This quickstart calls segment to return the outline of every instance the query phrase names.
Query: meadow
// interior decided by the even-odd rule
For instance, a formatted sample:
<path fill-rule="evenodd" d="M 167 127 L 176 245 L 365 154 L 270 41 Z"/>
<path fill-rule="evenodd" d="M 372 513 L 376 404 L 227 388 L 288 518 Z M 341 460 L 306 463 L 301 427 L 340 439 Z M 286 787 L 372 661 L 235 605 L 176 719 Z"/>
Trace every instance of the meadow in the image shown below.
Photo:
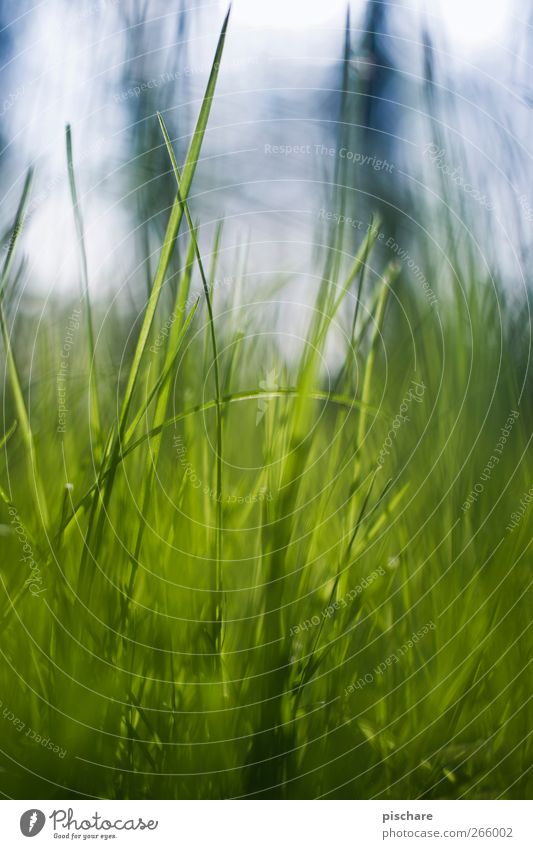
<path fill-rule="evenodd" d="M 237 262 L 230 276 L 219 270 L 229 261 L 221 225 L 209 251 L 200 247 L 202 222 L 194 221 L 188 206 L 225 46 L 223 30 L 185 163 L 179 167 L 163 117 L 153 117 L 167 156 L 167 179 L 175 198 L 141 311 L 132 316 L 113 303 L 91 302 L 72 139 L 67 130 L 67 160 L 82 279 L 80 294 L 47 306 L 47 320 L 39 304 L 22 309 L 20 237 L 31 196 L 32 172 L 28 175 L 4 250 L 0 315 L 3 343 L 1 508 L 0 792 L 12 798 L 525 798 L 531 791 L 529 643 L 531 540 L 531 376 L 528 296 L 510 298 L 502 277 L 460 250 L 445 254 L 426 242 L 425 286 L 377 213 L 358 229 L 342 228 L 343 182 L 333 185 L 328 214 L 319 217 L 318 255 L 308 303 L 285 299 L 282 279 L 269 279 L 260 291 L 247 284 L 255 270 Z M 280 329 L 279 317 L 294 314 L 290 329 Z"/>

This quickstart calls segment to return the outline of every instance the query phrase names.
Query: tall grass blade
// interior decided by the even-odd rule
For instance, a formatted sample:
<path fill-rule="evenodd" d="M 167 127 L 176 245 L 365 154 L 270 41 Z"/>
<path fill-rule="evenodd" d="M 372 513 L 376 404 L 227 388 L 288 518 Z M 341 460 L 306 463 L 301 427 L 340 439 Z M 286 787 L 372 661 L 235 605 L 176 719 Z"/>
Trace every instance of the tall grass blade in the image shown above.
<path fill-rule="evenodd" d="M 162 392 L 170 377 L 180 351 L 182 341 L 196 313 L 200 299 L 197 299 L 190 311 L 178 333 L 175 339 L 171 337 L 174 344 L 170 345 L 170 338 L 168 347 L 172 354 L 165 362 L 162 371 L 148 395 L 138 410 L 125 435 L 124 441 L 124 445 L 128 446 L 142 418 L 146 415 L 147 411 L 155 396 Z"/>
<path fill-rule="evenodd" d="M 153 427 L 159 427 L 164 421 L 170 394 L 170 383 L 169 379 L 172 372 L 181 348 L 181 344 L 198 307 L 198 299 L 186 319 L 181 326 L 177 321 L 172 326 L 166 350 L 165 359 L 161 375 L 152 390 L 147 400 L 140 409 L 140 413 L 147 410 L 153 398 L 157 397 L 153 419 Z M 143 486 L 142 509 L 132 561 L 132 567 L 127 596 L 131 599 L 146 523 L 146 517 L 153 491 L 153 486 L 158 462 L 162 431 L 152 441 L 151 452 L 147 455 Z M 190 275 L 190 269 L 185 271 L 184 280 L 185 284 Z M 179 288 L 175 299 L 178 304 L 181 298 Z"/>
<path fill-rule="evenodd" d="M 172 254 L 183 215 L 182 201 L 187 199 L 199 158 L 202 143 L 209 117 L 225 41 L 231 6 L 224 20 L 206 90 L 193 136 L 183 169 L 180 188 L 181 198 L 177 195 L 173 205 L 154 281 L 131 366 L 121 412 L 119 430 L 122 435 L 128 414 L 141 362 L 147 343 L 156 308 Z"/>
<path fill-rule="evenodd" d="M 357 438 L 357 446 L 359 450 L 365 437 L 366 415 L 364 405 L 368 403 L 371 391 L 374 366 L 377 354 L 377 350 L 382 331 L 386 305 L 391 287 L 400 270 L 399 265 L 393 261 L 389 265 L 385 271 L 375 314 L 374 319 L 374 330 L 366 363 L 361 399 L 363 405 L 360 417 Z"/>
<path fill-rule="evenodd" d="M 2 280 L 0 290 L 0 325 L 6 357 L 6 363 L 22 438 L 26 448 L 27 469 L 30 487 L 36 502 L 37 512 L 41 514 L 44 526 L 48 527 L 49 517 L 47 503 L 38 467 L 33 435 L 15 360 L 12 348 L 10 335 L 4 308 L 4 294 L 10 269 L 13 261 L 15 248 L 24 224 L 25 215 L 32 182 L 33 173 L 30 168 L 26 177 L 2 274 Z"/>
<path fill-rule="evenodd" d="M 101 419 L 95 351 L 95 338 L 89 287 L 88 267 L 82 214 L 77 191 L 73 160 L 72 137 L 70 124 L 66 125 L 66 152 L 69 184 L 80 258 L 80 265 L 82 288 L 82 301 L 86 309 L 87 321 L 87 335 L 89 350 L 89 364 L 91 393 L 90 412 L 91 430 L 99 442 L 101 437 Z"/>
<path fill-rule="evenodd" d="M 99 513 L 95 528 L 96 545 L 98 546 L 103 526 L 103 516 L 110 497 L 117 463 L 143 356 L 148 343 L 150 332 L 164 282 L 175 245 L 183 215 L 182 200 L 176 195 L 167 227 L 151 293 L 149 298 L 135 349 L 119 416 L 118 429 L 110 458 L 110 472 L 107 478 L 104 492 L 99 493 L 102 503 L 102 509 Z M 210 113 L 223 50 L 231 6 L 223 24 L 208 82 L 193 136 L 185 162 L 181 186 L 181 198 L 185 200 L 191 187 Z M 86 540 L 80 569 L 84 568 L 93 526 L 92 521 L 87 529 Z"/>
<path fill-rule="evenodd" d="M 0 450 L 4 447 L 16 431 L 18 424 L 16 419 L 0 440 Z"/>
<path fill-rule="evenodd" d="M 222 524 L 223 520 L 222 507 L 222 417 L 220 380 L 216 337 L 210 289 L 204 269 L 195 231 L 187 202 L 182 196 L 182 181 L 168 132 L 162 116 L 158 114 L 160 124 L 172 165 L 177 185 L 177 194 L 186 217 L 200 273 L 208 311 L 212 350 L 215 387 L 216 415 L 216 490 L 217 512 L 216 535 L 216 599 L 215 619 L 217 624 L 215 642 L 217 652 L 219 652 L 222 644 L 223 602 L 222 571 Z"/>

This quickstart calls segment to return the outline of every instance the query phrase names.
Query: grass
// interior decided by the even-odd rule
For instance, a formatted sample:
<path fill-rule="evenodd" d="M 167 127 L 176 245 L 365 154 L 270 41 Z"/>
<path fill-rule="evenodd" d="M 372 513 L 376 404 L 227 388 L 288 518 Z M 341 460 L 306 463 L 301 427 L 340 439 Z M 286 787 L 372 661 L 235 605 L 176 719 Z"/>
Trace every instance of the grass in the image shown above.
<path fill-rule="evenodd" d="M 57 365 L 71 304 L 45 329 L 11 314 L 4 301 L 15 278 L 15 250 L 30 189 L 31 174 L 24 188 L 2 277 L 1 323 L 6 363 L 2 482 L 2 662 L 0 666 L 0 791 L 15 798 L 212 798 L 229 797 L 484 798 L 528 796 L 531 759 L 527 639 L 531 516 L 527 510 L 511 532 L 507 525 L 531 484 L 526 460 L 532 431 L 526 305 L 508 306 L 502 285 L 451 262 L 455 277 L 433 308 L 401 266 L 384 262 L 379 247 L 380 222 L 374 218 L 358 245 L 346 251 L 338 230 L 330 235 L 314 305 L 302 309 L 308 332 L 298 355 L 290 354 L 270 331 L 270 311 L 237 298 L 237 284 L 222 303 L 214 285 L 221 230 L 210 255 L 202 256 L 187 201 L 209 116 L 227 25 L 226 19 L 188 155 L 180 173 L 163 119 L 160 124 L 178 189 L 146 306 L 132 332 L 117 313 L 93 334 L 81 212 L 76 190 L 70 132 L 67 136 L 69 175 L 81 260 L 85 319 L 75 331 L 65 432 L 57 431 Z M 124 340 L 125 361 L 104 352 L 119 340 Z M 183 217 L 187 251 L 174 255 Z M 30 371 L 27 352 L 34 343 L 40 353 Z M 191 298 L 192 282 L 200 275 L 202 297 Z M 503 443 L 497 443 L 512 411 L 517 411 Z"/>

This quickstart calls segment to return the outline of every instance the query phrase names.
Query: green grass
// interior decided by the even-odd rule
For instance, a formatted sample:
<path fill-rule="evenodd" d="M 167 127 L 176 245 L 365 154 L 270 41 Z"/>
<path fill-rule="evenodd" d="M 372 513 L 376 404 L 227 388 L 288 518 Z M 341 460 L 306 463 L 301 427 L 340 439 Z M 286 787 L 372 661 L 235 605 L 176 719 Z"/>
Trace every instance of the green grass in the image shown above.
<path fill-rule="evenodd" d="M 0 666 L 0 791 L 12 797 L 206 798 L 232 797 L 481 798 L 527 796 L 531 760 L 527 642 L 531 515 L 527 511 L 512 533 L 505 527 L 531 485 L 527 463 L 531 429 L 527 340 L 519 314 L 485 275 L 458 274 L 433 308 L 401 267 L 381 261 L 376 219 L 361 242 L 346 251 L 337 231 L 331 237 L 313 307 L 302 308 L 308 335 L 298 355 L 289 354 L 275 334 L 270 311 L 237 298 L 237 285 L 221 300 L 214 283 L 221 232 L 210 255 L 202 256 L 187 201 L 209 115 L 227 22 L 182 174 L 162 123 L 178 190 L 147 303 L 133 330 L 114 312 L 95 337 L 99 311 L 90 314 L 84 240 L 68 135 L 72 196 L 80 249 L 85 316 L 74 336 L 65 433 L 58 433 L 56 374 L 70 303 L 45 327 L 11 316 L 3 301 L 14 274 L 14 250 L 9 250 L 2 279 L 1 321 L 6 361 L 2 486 L 2 660 Z M 513 409 L 519 413 L 478 498 L 464 511 Z M 18 237 L 30 187 L 28 178 L 13 230 Z M 184 216 L 188 249 L 172 258 Z M 29 728 L 61 749 L 55 753 L 36 742 Z M 39 570 L 40 583 L 30 589 L 28 563 Z M 203 293 L 199 301 L 190 292 L 198 279 Z M 35 343 L 37 355 L 30 372 L 28 352 Z M 406 420 L 392 428 L 403 403 Z"/>

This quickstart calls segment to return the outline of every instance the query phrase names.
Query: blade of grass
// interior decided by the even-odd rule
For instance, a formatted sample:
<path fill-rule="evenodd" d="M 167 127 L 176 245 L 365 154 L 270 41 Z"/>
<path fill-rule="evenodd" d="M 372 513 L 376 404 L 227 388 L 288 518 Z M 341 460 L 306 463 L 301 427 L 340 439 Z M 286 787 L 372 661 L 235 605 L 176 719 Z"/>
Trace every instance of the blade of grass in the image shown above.
<path fill-rule="evenodd" d="M 15 249 L 23 227 L 33 176 L 31 168 L 27 174 L 17 212 L 14 227 L 4 265 L 0 290 L 0 325 L 5 351 L 7 368 L 9 376 L 22 438 L 27 452 L 27 470 L 31 490 L 36 502 L 37 512 L 41 514 L 44 526 L 48 527 L 49 517 L 47 504 L 42 483 L 39 472 L 33 436 L 12 348 L 10 335 L 4 308 L 4 293 L 14 256 Z"/>
<path fill-rule="evenodd" d="M 320 311 L 320 302 L 316 307 L 318 319 L 314 327 L 308 348 L 310 352 L 302 365 L 299 380 L 302 396 L 295 413 L 295 434 L 297 442 L 301 438 L 301 434 L 306 422 L 305 408 L 307 403 L 306 399 L 314 382 L 318 357 L 325 343 L 328 331 L 339 308 L 357 275 L 366 261 L 378 235 L 378 230 L 369 229 L 354 259 L 340 293 L 336 300 L 331 302 L 330 306 L 324 311 Z M 325 301 L 327 307 L 327 297 Z"/>
<path fill-rule="evenodd" d="M 182 200 L 176 195 L 170 215 L 151 293 L 147 304 L 128 377 L 126 388 L 119 416 L 118 430 L 109 461 L 110 465 L 109 473 L 106 477 L 106 485 L 103 493 L 99 492 L 102 509 L 93 515 L 88 525 L 80 569 L 84 568 L 90 540 L 95 527 L 96 546 L 102 537 L 103 520 L 112 490 L 117 464 L 143 356 L 148 343 L 149 335 L 183 216 Z M 198 162 L 202 143 L 210 113 L 224 45 L 231 5 L 224 20 L 201 108 L 184 166 L 181 187 L 181 198 L 187 198 Z"/>
<path fill-rule="evenodd" d="M 12 267 L 16 246 L 20 236 L 25 219 L 33 178 L 33 168 L 29 168 L 24 183 L 22 192 L 15 218 L 15 222 L 9 239 L 9 243 L 2 271 L 0 287 L 0 296 L 4 297 L 5 291 L 5 287 L 9 278 Z"/>
<path fill-rule="evenodd" d="M 73 160 L 72 138 L 71 127 L 68 123 L 66 129 L 66 150 L 69 184 L 80 259 L 80 265 L 82 289 L 81 297 L 86 309 L 87 321 L 87 332 L 90 378 L 90 414 L 91 430 L 95 435 L 98 443 L 101 438 L 101 418 L 95 352 L 95 340 L 89 286 L 88 268 L 83 221 L 77 190 Z"/>
<path fill-rule="evenodd" d="M 191 309 L 174 342 L 173 353 L 169 361 L 165 361 L 162 372 L 143 403 L 139 408 L 125 435 L 124 444 L 127 446 L 140 422 L 145 415 L 152 401 L 156 395 L 162 391 L 170 376 L 175 365 L 180 350 L 181 344 L 189 326 L 193 319 L 198 307 L 199 301 L 199 297 Z"/>
<path fill-rule="evenodd" d="M 16 419 L 8 430 L 0 440 L 0 449 L 2 449 L 16 431 L 18 423 Z"/>
<path fill-rule="evenodd" d="M 182 201 L 187 199 L 197 165 L 204 136 L 211 108 L 222 55 L 231 7 L 230 6 L 224 20 L 206 90 L 193 136 L 183 169 L 180 188 L 173 205 L 154 282 L 141 329 L 128 379 L 120 417 L 120 432 L 122 436 L 129 410 L 142 358 L 147 342 L 160 294 L 183 216 L 183 208 Z"/>
<path fill-rule="evenodd" d="M 216 603 L 215 618 L 217 623 L 215 638 L 216 649 L 219 654 L 222 644 L 223 610 L 222 554 L 222 524 L 223 520 L 222 509 L 222 421 L 221 394 L 217 347 L 213 312 L 210 291 L 188 205 L 181 192 L 182 180 L 167 129 L 163 117 L 158 112 L 158 117 L 169 155 L 177 184 L 177 195 L 181 202 L 194 246 L 198 266 L 200 273 L 208 311 L 212 350 L 215 387 L 216 413 L 216 490 L 217 512 L 216 535 Z"/>
<path fill-rule="evenodd" d="M 387 266 L 385 271 L 379 298 L 376 309 L 374 324 L 374 330 L 365 369 L 361 399 L 364 406 L 367 403 L 370 395 L 374 365 L 376 357 L 378 343 L 381 335 L 387 301 L 390 290 L 393 282 L 400 270 L 398 264 L 394 261 Z M 359 451 L 365 435 L 366 415 L 363 405 L 360 416 L 357 437 L 357 447 Z"/>
<path fill-rule="evenodd" d="M 218 265 L 219 254 L 222 234 L 224 223 L 223 219 L 217 222 L 215 233 L 211 263 L 209 273 L 210 289 L 211 295 L 212 295 L 216 277 L 216 272 Z"/>
<path fill-rule="evenodd" d="M 147 410 L 151 399 L 157 395 L 152 427 L 156 427 L 163 423 L 168 406 L 170 391 L 170 383 L 169 378 L 178 357 L 183 339 L 198 307 L 198 299 L 181 327 L 177 322 L 173 325 L 170 333 L 165 355 L 165 360 L 160 378 L 156 383 L 147 401 L 141 409 Z M 145 520 L 152 496 L 154 480 L 158 462 L 162 433 L 161 431 L 153 442 L 151 450 L 146 459 L 146 467 L 143 483 L 142 514 L 140 518 L 134 552 L 131 560 L 132 566 L 125 604 L 132 595 L 146 523 Z M 181 301 L 179 289 L 177 295 L 177 302 Z M 187 281 L 187 271 L 184 280 Z"/>

